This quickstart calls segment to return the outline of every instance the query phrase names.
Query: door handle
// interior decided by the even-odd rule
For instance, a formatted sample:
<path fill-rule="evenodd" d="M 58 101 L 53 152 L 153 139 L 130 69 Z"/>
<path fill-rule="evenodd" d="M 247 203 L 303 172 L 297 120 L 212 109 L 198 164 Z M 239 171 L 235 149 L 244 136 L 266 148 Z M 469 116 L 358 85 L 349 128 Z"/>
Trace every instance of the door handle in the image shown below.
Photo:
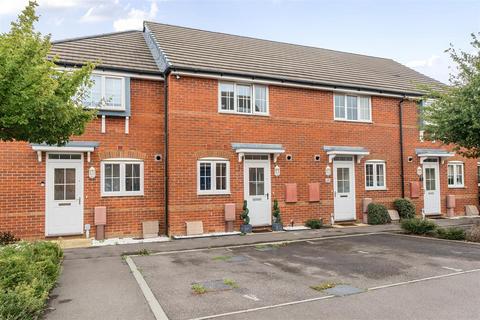
<path fill-rule="evenodd" d="M 81 195 L 80 197 L 79 195 L 78 200 L 79 205 L 81 205 Z"/>
<path fill-rule="evenodd" d="M 268 201 L 269 198 L 269 193 L 266 193 L 266 197 Z"/>

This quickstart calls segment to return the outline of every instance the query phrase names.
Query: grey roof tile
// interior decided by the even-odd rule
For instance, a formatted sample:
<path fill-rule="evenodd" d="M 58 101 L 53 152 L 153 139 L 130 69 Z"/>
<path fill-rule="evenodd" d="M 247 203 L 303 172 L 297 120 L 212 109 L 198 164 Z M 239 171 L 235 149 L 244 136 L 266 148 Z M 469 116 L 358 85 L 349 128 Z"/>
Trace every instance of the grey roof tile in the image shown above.
<path fill-rule="evenodd" d="M 120 32 L 56 41 L 53 44 L 50 57 L 54 55 L 58 57 L 58 64 L 75 65 L 81 65 L 88 61 L 96 62 L 98 68 L 114 69 L 138 72 L 141 73 L 160 73 L 147 45 L 142 31 L 126 31 Z"/>
<path fill-rule="evenodd" d="M 445 85 L 393 60 L 325 49 L 252 38 L 151 22 L 145 22 L 145 26 L 152 32 L 160 48 L 170 63 L 172 67 L 193 69 L 201 71 L 211 71 L 303 82 L 335 86 L 374 89 L 382 91 L 411 94 L 421 94 L 418 84 L 427 84 L 440 87 Z"/>

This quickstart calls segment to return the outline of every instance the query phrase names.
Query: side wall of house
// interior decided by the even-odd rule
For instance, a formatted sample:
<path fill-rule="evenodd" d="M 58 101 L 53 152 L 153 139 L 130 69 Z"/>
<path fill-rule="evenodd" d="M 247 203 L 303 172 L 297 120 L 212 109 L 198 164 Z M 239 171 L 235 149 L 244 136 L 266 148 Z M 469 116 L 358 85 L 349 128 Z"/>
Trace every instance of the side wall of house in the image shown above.
<path fill-rule="evenodd" d="M 394 200 L 401 196 L 399 129 L 398 106 L 400 99 L 372 96 L 372 123 L 362 123 L 334 121 L 333 93 L 327 91 L 269 86 L 269 116 L 258 116 L 218 113 L 218 80 L 195 78 L 183 76 L 179 79 L 169 78 L 169 217 L 171 234 L 185 234 L 185 221 L 203 220 L 204 232 L 225 231 L 224 208 L 225 203 L 235 203 L 237 218 L 235 226 L 239 228 L 241 207 L 244 197 L 243 165 L 232 148 L 230 143 L 259 143 L 282 144 L 286 152 L 279 157 L 277 163 L 281 170 L 279 178 L 273 175 L 273 162 L 271 162 L 272 182 L 272 198 L 279 200 L 284 224 L 302 225 L 308 218 L 320 218 L 329 223 L 333 210 L 333 181 L 327 182 L 325 172 L 327 165 L 331 167 L 323 146 L 348 146 L 365 147 L 371 154 L 355 164 L 356 207 L 357 219 L 361 219 L 362 199 L 368 197 L 391 208 Z M 231 195 L 197 195 L 197 160 L 204 157 L 222 157 L 230 160 Z M 416 103 L 404 101 L 405 176 L 406 196 L 409 196 L 409 181 L 419 181 L 416 171 L 419 161 L 415 154 L 415 147 L 439 147 L 429 142 L 420 142 L 418 133 Z M 462 159 L 465 163 L 466 189 L 447 189 L 446 180 L 446 162 L 441 168 L 442 212 L 445 212 L 445 194 L 457 194 L 457 214 L 461 213 L 465 204 L 477 204 L 476 161 Z M 386 164 L 386 191 L 365 191 L 365 160 L 384 160 Z M 299 200 L 295 203 L 285 203 L 285 183 L 297 183 Z M 308 183 L 319 182 L 321 198 L 319 202 L 308 202 Z M 423 193 L 415 202 L 419 213 L 423 205 Z M 293 156 L 293 161 L 286 161 L 286 153 Z M 411 155 L 414 161 L 410 163 L 406 160 Z M 318 153 L 321 161 L 313 160 Z"/>
<path fill-rule="evenodd" d="M 71 139 L 75 141 L 98 141 L 100 146 L 91 154 L 91 162 L 84 161 L 84 223 L 94 225 L 94 206 L 107 206 L 107 216 L 106 237 L 112 237 L 117 235 L 138 236 L 142 231 L 141 222 L 147 220 L 159 220 L 161 232 L 165 232 L 164 219 L 164 161 L 155 161 L 155 154 L 164 154 L 164 87 L 161 81 L 137 79 L 132 78 L 130 83 L 131 111 L 129 122 L 129 133 L 125 134 L 125 118 L 106 116 L 106 132 L 101 134 L 101 121 L 100 117 L 88 124 L 85 134 Z M 0 231 L 8 230 L 23 238 L 43 238 L 45 233 L 45 153 L 41 162 L 37 162 L 37 156 L 28 143 L 10 142 L 0 144 L 0 216 Z M 100 188 L 101 159 L 112 158 L 139 158 L 144 161 L 144 196 L 101 197 Z M 95 167 L 96 177 L 92 180 L 88 176 L 89 167 Z"/>

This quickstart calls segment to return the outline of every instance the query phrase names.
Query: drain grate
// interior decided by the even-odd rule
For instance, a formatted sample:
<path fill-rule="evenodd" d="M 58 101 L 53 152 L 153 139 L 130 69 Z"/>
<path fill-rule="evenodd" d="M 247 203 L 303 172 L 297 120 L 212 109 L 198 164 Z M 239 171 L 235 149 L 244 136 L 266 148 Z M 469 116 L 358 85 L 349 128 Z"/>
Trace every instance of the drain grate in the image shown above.
<path fill-rule="evenodd" d="M 220 279 L 221 280 L 210 280 L 195 282 L 192 284 L 196 284 L 200 285 L 204 288 L 209 292 L 216 291 L 230 290 L 232 287 L 224 283 L 224 280 Z"/>
<path fill-rule="evenodd" d="M 364 290 L 359 288 L 354 287 L 349 285 L 336 285 L 338 286 L 324 290 L 324 292 L 330 295 L 341 296 L 345 296 L 359 293 L 364 292 Z"/>

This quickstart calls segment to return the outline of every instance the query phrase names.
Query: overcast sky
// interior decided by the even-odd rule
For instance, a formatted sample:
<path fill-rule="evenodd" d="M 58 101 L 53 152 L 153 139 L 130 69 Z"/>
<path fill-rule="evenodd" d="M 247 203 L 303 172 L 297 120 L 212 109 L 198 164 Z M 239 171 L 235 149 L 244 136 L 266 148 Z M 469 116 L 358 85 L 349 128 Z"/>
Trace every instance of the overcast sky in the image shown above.
<path fill-rule="evenodd" d="M 37 29 L 43 33 L 51 33 L 54 40 L 131 29 L 141 29 L 143 19 L 178 25 L 319 47 L 383 57 L 391 58 L 443 82 L 448 82 L 450 60 L 444 51 L 451 43 L 462 49 L 469 49 L 470 33 L 480 31 L 480 0 L 406 0 L 402 1 L 346 0 L 203 0 L 39 0 L 38 12 L 41 16 Z M 0 32 L 7 32 L 11 23 L 28 0 L 0 0 Z"/>

